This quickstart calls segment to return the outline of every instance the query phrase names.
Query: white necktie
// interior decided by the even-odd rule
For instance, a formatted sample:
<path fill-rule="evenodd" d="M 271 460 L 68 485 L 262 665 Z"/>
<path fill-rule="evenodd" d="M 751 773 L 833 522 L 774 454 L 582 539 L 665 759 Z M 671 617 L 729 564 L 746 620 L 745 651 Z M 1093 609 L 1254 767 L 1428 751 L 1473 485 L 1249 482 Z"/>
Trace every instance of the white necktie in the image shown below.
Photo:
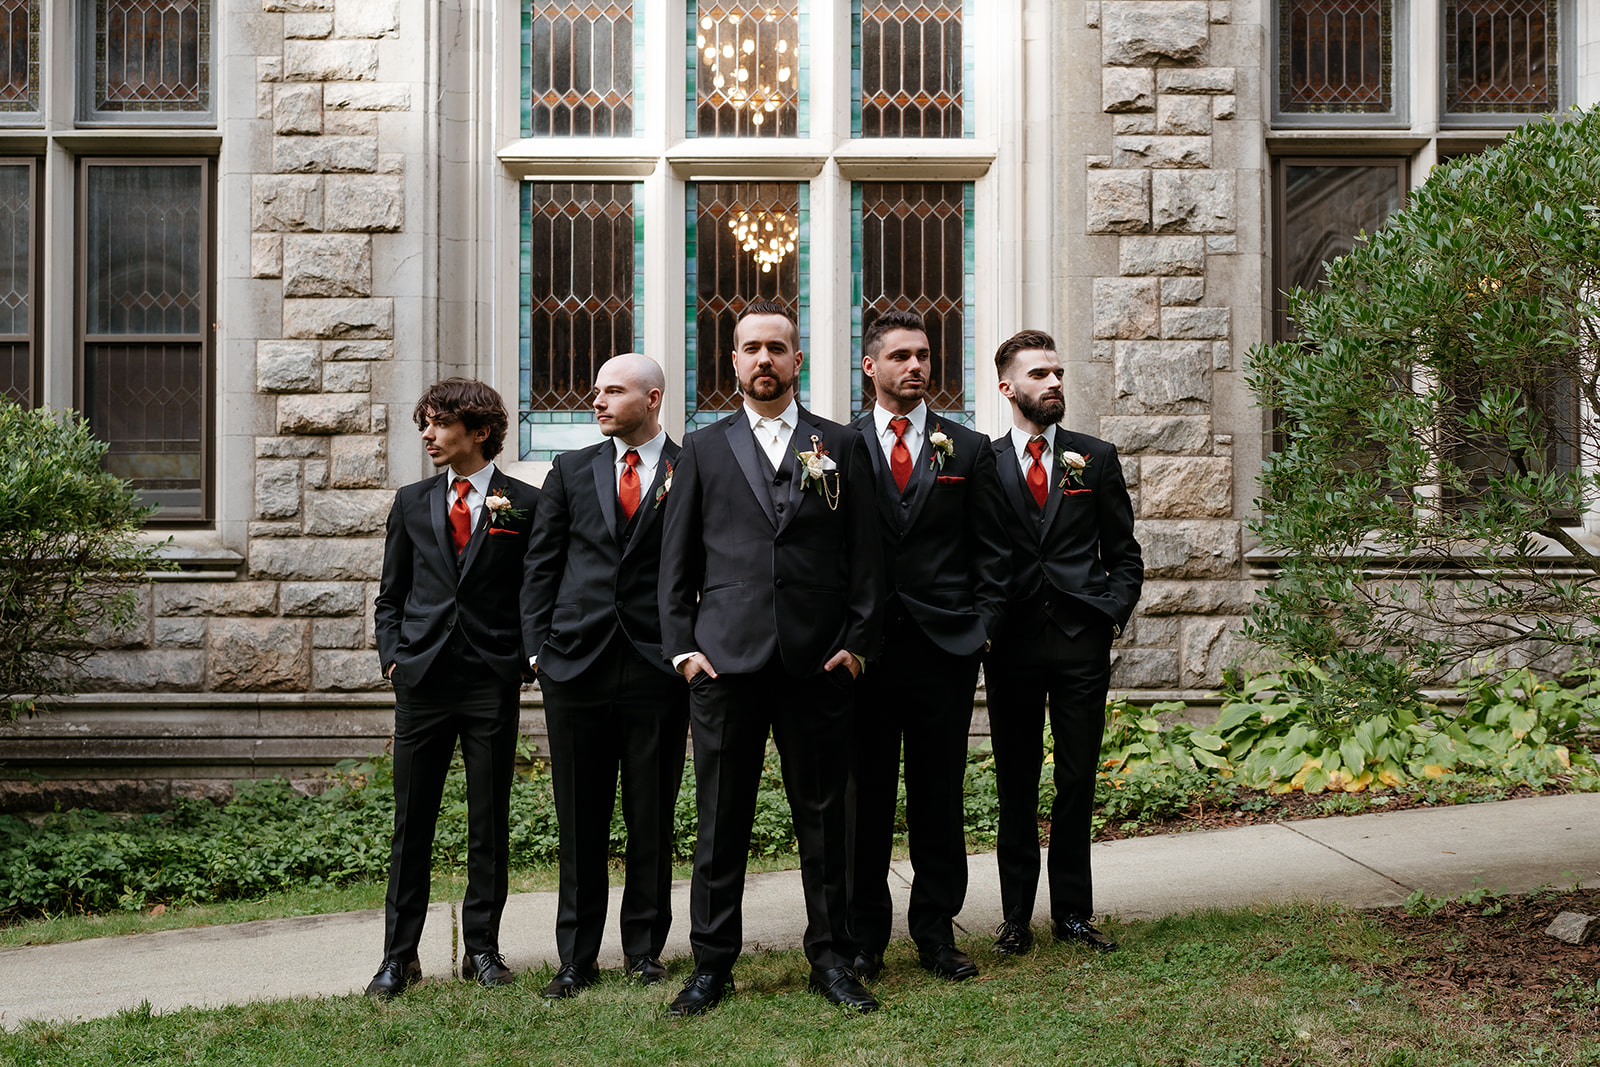
<path fill-rule="evenodd" d="M 780 418 L 760 417 L 756 424 L 756 435 L 775 470 L 781 469 L 783 461 L 781 438 L 786 429 Z"/>

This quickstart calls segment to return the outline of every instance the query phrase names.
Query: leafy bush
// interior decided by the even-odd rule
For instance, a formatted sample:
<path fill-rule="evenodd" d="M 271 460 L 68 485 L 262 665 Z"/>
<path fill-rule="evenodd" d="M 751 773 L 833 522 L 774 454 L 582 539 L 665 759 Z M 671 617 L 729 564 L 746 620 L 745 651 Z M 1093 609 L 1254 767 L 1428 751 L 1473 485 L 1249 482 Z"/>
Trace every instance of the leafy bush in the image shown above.
<path fill-rule="evenodd" d="M 0 397 L 0 718 L 9 719 L 34 710 L 33 697 L 70 691 L 73 668 L 92 655 L 91 632 L 113 632 L 131 623 L 137 604 L 137 587 L 146 582 L 160 545 L 141 543 L 136 535 L 149 510 L 137 505 L 127 484 L 100 467 L 106 448 L 76 414 L 25 409 Z"/>

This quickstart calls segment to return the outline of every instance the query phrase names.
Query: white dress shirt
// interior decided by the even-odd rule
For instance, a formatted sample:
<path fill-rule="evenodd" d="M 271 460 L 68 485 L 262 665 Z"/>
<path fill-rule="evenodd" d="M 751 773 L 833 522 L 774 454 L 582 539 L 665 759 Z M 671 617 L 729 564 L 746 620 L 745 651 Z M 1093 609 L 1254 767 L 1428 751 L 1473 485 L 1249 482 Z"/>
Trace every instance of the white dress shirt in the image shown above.
<path fill-rule="evenodd" d="M 798 422 L 798 402 L 792 397 L 788 406 L 780 415 L 773 417 L 762 416 L 747 404 L 743 407 L 758 444 L 766 454 L 775 471 L 781 470 L 787 458 L 789 446 Z"/>
<path fill-rule="evenodd" d="M 918 406 L 905 416 L 910 422 L 903 439 L 914 464 L 920 453 L 928 411 L 926 401 L 919 401 Z M 885 460 L 892 462 L 891 455 L 897 437 L 889 424 L 896 415 L 875 403 L 873 411 L 877 435 Z"/>
<path fill-rule="evenodd" d="M 1027 450 L 1027 446 L 1033 435 L 1013 425 L 1010 433 L 1020 470 L 1025 480 L 1030 467 L 1033 461 Z M 1055 425 L 1046 427 L 1041 435 L 1045 443 L 1045 448 L 1040 458 L 1048 481 L 1054 448 Z"/>
<path fill-rule="evenodd" d="M 660 462 L 666 439 L 666 431 L 662 430 L 653 438 L 639 446 L 630 446 L 619 437 L 611 438 L 615 446 L 614 471 L 615 481 L 620 495 L 621 477 L 627 466 L 624 457 L 629 450 L 637 451 L 640 461 L 636 466 L 641 488 L 641 505 L 647 502 L 645 496 L 655 477 L 656 469 Z"/>
<path fill-rule="evenodd" d="M 471 487 L 467 494 L 466 499 L 470 514 L 470 529 L 475 531 L 495 470 L 494 463 L 490 461 L 472 475 L 461 475 L 452 468 L 445 473 L 446 480 L 447 508 L 453 506 L 457 496 L 455 484 L 456 479 L 466 477 Z"/>

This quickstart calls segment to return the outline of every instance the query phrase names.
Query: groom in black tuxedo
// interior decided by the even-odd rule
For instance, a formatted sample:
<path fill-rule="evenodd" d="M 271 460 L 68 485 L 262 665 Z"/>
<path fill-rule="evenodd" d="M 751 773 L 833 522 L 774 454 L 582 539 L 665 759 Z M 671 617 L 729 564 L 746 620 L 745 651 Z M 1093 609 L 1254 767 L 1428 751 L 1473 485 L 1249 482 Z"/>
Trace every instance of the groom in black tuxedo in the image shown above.
<path fill-rule="evenodd" d="M 993 442 L 1012 547 L 1012 582 L 1007 617 L 984 664 L 1000 812 L 997 851 L 1003 915 L 994 947 L 1003 955 L 1027 952 L 1040 868 L 1037 812 L 1043 726 L 1047 702 L 1054 743 L 1054 783 L 1048 875 L 1050 912 L 1055 938 L 1111 952 L 1117 945 L 1091 924 L 1093 905 L 1090 859 L 1091 814 L 1109 683 L 1111 643 L 1128 624 L 1141 591 L 1144 571 L 1130 498 L 1114 445 L 1057 425 L 1065 412 L 1062 369 L 1051 337 L 1039 331 L 1022 331 L 1001 344 L 995 358 L 1000 391 L 1011 404 L 1013 427 Z"/>
<path fill-rule="evenodd" d="M 442 473 L 398 490 L 388 520 L 375 623 L 380 665 L 395 691 L 394 781 L 395 823 L 387 897 L 384 962 L 365 992 L 375 998 L 393 997 L 420 978 L 417 950 L 428 906 L 432 843 L 446 776 L 458 737 L 465 765 L 469 821 L 468 884 L 462 907 L 463 978 L 489 985 L 508 985 L 514 978 L 500 954 L 498 934 L 508 889 L 509 797 L 513 777 L 521 679 L 525 668 L 518 592 L 538 490 L 497 470 L 493 462 L 505 439 L 509 419 L 499 394 L 479 381 L 451 377 L 428 388 L 413 412 L 431 463 Z"/>
<path fill-rule="evenodd" d="M 627 975 L 643 984 L 655 984 L 667 974 L 659 958 L 671 924 L 672 825 L 685 756 L 688 712 L 688 686 L 662 656 L 657 598 L 663 509 L 680 449 L 659 426 L 665 382 L 661 367 L 643 354 L 627 353 L 606 360 L 596 375 L 594 409 L 604 442 L 559 455 L 545 481 L 526 560 L 523 599 L 524 646 L 532 653 L 544 696 L 560 843 L 560 880 L 555 938 L 561 965 L 543 995 L 559 999 L 594 983 L 608 902 L 610 833 L 619 772 L 626 834 L 626 875 L 619 920 Z"/>
<path fill-rule="evenodd" d="M 860 434 L 800 408 L 796 391 L 801 360 L 796 325 L 777 303 L 759 302 L 747 306 L 735 329 L 734 369 L 745 399 L 739 412 L 687 436 L 667 501 L 660 588 L 663 651 L 689 682 L 699 828 L 691 891 L 691 936 L 696 969 L 668 1010 L 677 1016 L 704 1013 L 732 989 L 730 972 L 742 948 L 742 896 L 756 797 L 769 729 L 776 741 L 798 841 L 808 923 L 803 945 L 811 964 L 810 987 L 833 1002 L 868 1012 L 878 1006 L 851 970 L 855 951 L 847 935 L 845 795 L 854 682 L 876 645 L 882 563 L 870 459 Z"/>

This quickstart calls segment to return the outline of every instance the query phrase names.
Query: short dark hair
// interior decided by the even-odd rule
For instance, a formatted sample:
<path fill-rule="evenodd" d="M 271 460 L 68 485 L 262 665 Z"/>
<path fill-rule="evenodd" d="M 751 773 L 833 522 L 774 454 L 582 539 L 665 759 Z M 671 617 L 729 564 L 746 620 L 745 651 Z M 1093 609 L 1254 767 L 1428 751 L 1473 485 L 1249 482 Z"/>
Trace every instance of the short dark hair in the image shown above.
<path fill-rule="evenodd" d="M 430 416 L 440 424 L 461 423 L 469 433 L 486 428 L 490 431 L 482 446 L 484 458 L 492 460 L 501 451 L 508 429 L 509 417 L 500 394 L 482 381 L 460 377 L 450 377 L 429 386 L 417 403 L 412 416 L 419 429 L 424 429 Z"/>
<path fill-rule="evenodd" d="M 1056 343 L 1049 334 L 1038 330 L 1022 330 L 1005 340 L 997 349 L 994 360 L 998 377 L 1003 378 L 1018 354 L 1023 351 L 1031 350 L 1056 351 Z"/>
<path fill-rule="evenodd" d="M 789 320 L 794 346 L 799 349 L 799 334 L 798 325 L 794 316 L 784 305 L 774 300 L 760 299 L 748 303 L 738 314 L 735 325 L 735 331 L 739 322 L 749 317 L 775 315 Z"/>
<path fill-rule="evenodd" d="M 906 330 L 920 332 L 927 336 L 927 329 L 924 319 L 914 311 L 899 309 L 892 309 L 883 312 L 874 318 L 864 331 L 862 341 L 862 354 L 876 359 L 884 335 L 894 330 Z"/>

